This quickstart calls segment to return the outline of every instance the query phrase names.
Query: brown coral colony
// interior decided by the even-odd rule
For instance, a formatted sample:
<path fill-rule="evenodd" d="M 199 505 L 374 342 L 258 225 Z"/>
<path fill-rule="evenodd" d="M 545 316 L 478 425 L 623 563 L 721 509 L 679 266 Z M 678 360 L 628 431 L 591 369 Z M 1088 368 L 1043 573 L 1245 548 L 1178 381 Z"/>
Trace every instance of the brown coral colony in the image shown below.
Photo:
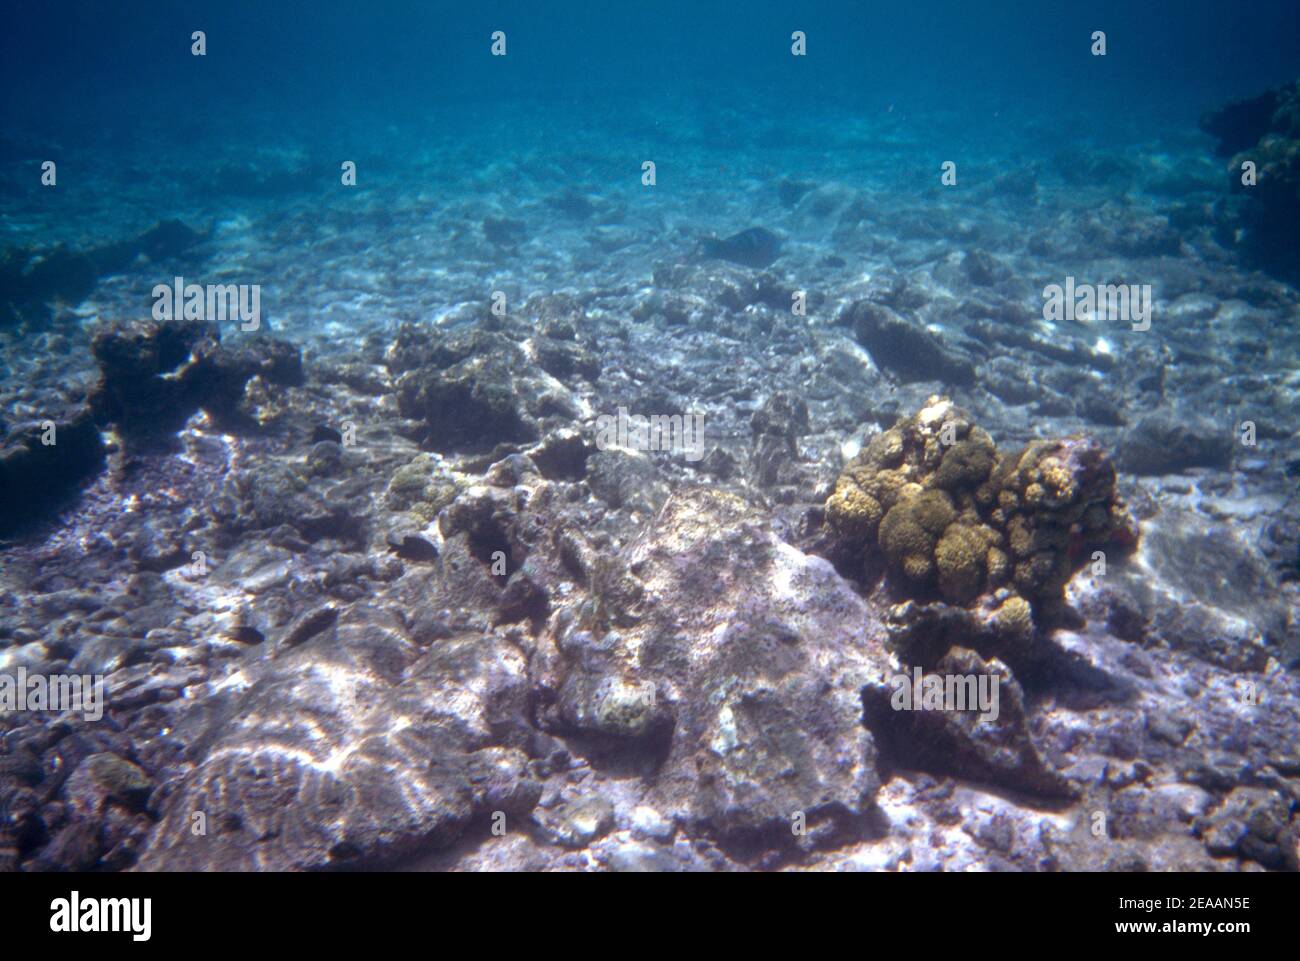
<path fill-rule="evenodd" d="M 944 397 L 931 396 L 919 411 L 878 435 L 844 468 L 826 505 L 826 517 L 834 535 L 869 566 L 883 562 L 892 590 L 921 600 L 937 595 L 951 604 L 971 605 L 987 594 L 1001 604 L 1016 596 L 1029 605 L 1037 621 L 1049 620 L 1062 602 L 1064 584 L 1098 550 L 1127 551 L 1136 540 L 1135 527 L 1117 492 L 1115 471 L 1106 453 L 1087 437 L 1035 441 L 1015 453 L 1000 453 L 989 434 L 973 423 L 969 414 Z"/>

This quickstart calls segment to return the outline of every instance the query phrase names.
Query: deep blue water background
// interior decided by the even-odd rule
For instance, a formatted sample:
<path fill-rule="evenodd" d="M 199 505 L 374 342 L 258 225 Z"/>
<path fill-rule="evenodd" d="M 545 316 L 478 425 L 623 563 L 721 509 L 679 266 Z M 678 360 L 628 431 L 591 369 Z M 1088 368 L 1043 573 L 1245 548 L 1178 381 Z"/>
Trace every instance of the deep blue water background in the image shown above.
<path fill-rule="evenodd" d="M 851 117 L 895 108 L 951 110 L 976 128 L 1007 116 L 1049 118 L 1095 136 L 1143 121 L 1190 123 L 1208 106 L 1294 78 L 1300 66 L 1300 4 L 1293 0 L 1259 0 L 1248 5 L 1212 0 L 1070 2 L 1066 0 L 944 0 L 808 2 L 790 0 L 623 2 L 616 0 L 445 0 L 146 2 L 125 0 L 2 0 L 0 12 L 0 114 L 64 142 L 130 137 L 132 130 L 171 125 L 179 147 L 202 147 L 204 138 L 264 137 L 267 116 L 324 127 L 364 118 L 394 125 L 433 109 L 450 124 L 479 122 L 521 100 L 547 105 L 537 121 L 560 125 L 590 122 L 592 110 L 624 98 L 661 107 L 666 123 L 679 111 L 741 102 L 763 109 L 804 136 L 815 136 L 829 109 Z M 488 57 L 489 34 L 505 29 L 510 51 L 505 59 Z M 1089 34 L 1105 29 L 1110 53 L 1103 59 L 1089 56 Z M 208 58 L 191 58 L 189 35 L 196 28 L 207 32 Z M 809 56 L 797 59 L 788 54 L 793 29 L 808 33 Z"/>

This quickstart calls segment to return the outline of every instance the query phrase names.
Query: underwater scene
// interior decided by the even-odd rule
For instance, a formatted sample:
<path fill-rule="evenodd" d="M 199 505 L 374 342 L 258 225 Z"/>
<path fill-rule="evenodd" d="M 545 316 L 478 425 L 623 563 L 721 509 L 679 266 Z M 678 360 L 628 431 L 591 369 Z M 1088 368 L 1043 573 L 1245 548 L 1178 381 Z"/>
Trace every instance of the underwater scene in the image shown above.
<path fill-rule="evenodd" d="M 0 0 L 0 872 L 1165 872 L 1293 872 L 1300 866 L 1300 8 L 1294 0 L 789 2 L 516 0 L 137 2 Z"/>

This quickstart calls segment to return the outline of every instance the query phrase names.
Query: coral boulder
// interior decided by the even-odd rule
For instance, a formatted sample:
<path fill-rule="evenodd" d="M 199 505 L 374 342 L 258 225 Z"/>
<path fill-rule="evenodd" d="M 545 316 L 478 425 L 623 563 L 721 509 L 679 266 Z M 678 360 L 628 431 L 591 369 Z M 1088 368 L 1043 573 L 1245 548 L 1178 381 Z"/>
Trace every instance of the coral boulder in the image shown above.
<path fill-rule="evenodd" d="M 863 452 L 844 468 L 826 505 L 826 518 L 840 555 L 864 564 L 868 573 L 883 566 L 892 589 L 917 601 L 941 600 L 953 605 L 972 606 L 984 600 L 991 611 L 1016 598 L 1013 614 L 1027 604 L 1037 616 L 1049 615 L 1061 605 L 1063 586 L 1094 550 L 1131 545 L 1134 536 L 1128 514 L 1116 491 L 1116 473 L 1105 451 L 1088 439 L 1039 440 L 1014 453 L 999 453 L 991 437 L 948 399 L 934 396 L 916 413 L 874 437 Z M 1024 619 L 1007 615 L 1017 626 Z"/>

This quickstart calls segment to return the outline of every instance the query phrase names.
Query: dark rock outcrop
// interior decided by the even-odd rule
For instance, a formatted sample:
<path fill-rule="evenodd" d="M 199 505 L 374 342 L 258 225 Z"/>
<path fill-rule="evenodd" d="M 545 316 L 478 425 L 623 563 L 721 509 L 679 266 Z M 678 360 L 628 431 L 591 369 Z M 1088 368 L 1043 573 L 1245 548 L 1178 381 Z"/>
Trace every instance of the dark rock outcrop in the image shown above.
<path fill-rule="evenodd" d="M 1179 416 L 1171 412 L 1157 412 L 1143 417 L 1126 432 L 1120 444 L 1117 460 L 1122 469 L 1141 475 L 1162 475 L 1198 467 L 1223 468 L 1231 463 L 1234 447 L 1232 432 L 1199 417 Z"/>
<path fill-rule="evenodd" d="M 82 406 L 55 419 L 14 425 L 0 434 L 0 536 L 9 534 L 60 502 L 101 469 L 104 461 L 104 447 L 98 427 L 89 408 Z"/>
<path fill-rule="evenodd" d="M 139 236 L 86 250 L 73 250 L 61 245 L 46 249 L 28 248 L 10 248 L 0 252 L 0 327 L 25 319 L 40 323 L 48 321 L 50 304 L 57 303 L 74 305 L 90 295 L 103 276 L 124 271 L 138 258 L 165 262 L 189 253 L 209 236 L 195 231 L 175 219 L 161 222 Z"/>
<path fill-rule="evenodd" d="M 1218 139 L 1216 154 L 1228 158 L 1227 175 L 1231 195 L 1219 208 L 1220 238 L 1229 245 L 1237 244 L 1251 263 L 1291 280 L 1300 279 L 1300 246 L 1296 242 L 1296 225 L 1300 220 L 1300 81 L 1227 105 L 1203 116 L 1201 127 Z M 1254 164 L 1255 184 L 1243 183 L 1244 163 Z"/>
<path fill-rule="evenodd" d="M 919 325 L 910 323 L 886 306 L 867 300 L 860 300 L 848 306 L 840 318 L 840 323 L 851 327 L 858 342 L 867 349 L 876 364 L 905 382 L 935 381 L 954 386 L 971 386 L 975 381 L 975 369 L 969 361 L 945 347 L 935 336 Z"/>
<path fill-rule="evenodd" d="M 222 343 L 217 325 L 206 321 L 169 321 L 139 320 L 106 325 L 93 337 L 92 351 L 103 375 L 92 395 L 92 403 L 101 421 L 117 423 L 126 434 L 157 435 L 174 432 L 192 413 L 202 407 L 221 422 L 236 424 L 251 419 L 240 409 L 245 387 L 252 378 L 281 387 L 301 385 L 304 378 L 298 347 L 262 334 L 240 334 L 232 347 Z"/>

